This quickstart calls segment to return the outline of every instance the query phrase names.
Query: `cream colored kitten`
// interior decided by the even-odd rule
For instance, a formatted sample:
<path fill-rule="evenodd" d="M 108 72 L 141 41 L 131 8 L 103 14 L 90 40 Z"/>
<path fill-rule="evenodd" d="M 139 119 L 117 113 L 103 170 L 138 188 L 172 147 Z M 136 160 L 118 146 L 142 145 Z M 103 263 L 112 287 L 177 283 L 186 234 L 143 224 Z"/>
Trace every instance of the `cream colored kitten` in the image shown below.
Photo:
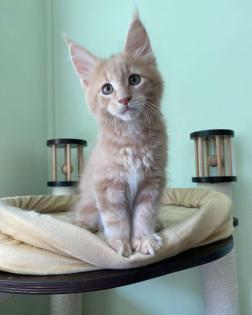
<path fill-rule="evenodd" d="M 124 256 L 129 256 L 133 250 L 140 253 L 153 255 L 161 247 L 161 239 L 155 232 L 155 222 L 160 196 L 165 185 L 165 169 L 167 157 L 167 140 L 165 124 L 160 109 L 160 101 L 163 83 L 152 52 L 150 42 L 146 31 L 138 16 L 135 16 L 131 23 L 123 52 L 106 59 L 99 59 L 78 44 L 70 40 L 66 39 L 74 67 L 86 92 L 86 97 L 91 109 L 98 119 L 100 124 L 100 131 L 97 143 L 84 170 L 80 185 L 80 200 L 75 208 L 75 217 L 77 224 L 95 231 L 101 221 L 108 242 L 115 251 Z"/>

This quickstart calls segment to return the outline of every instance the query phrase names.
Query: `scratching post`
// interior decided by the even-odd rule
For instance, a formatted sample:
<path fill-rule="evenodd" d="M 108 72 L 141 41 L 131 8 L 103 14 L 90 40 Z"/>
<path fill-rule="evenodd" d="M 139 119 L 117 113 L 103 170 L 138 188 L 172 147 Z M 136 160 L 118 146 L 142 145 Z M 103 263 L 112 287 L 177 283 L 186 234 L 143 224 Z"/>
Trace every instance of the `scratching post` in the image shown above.
<path fill-rule="evenodd" d="M 219 129 L 216 130 L 206 130 L 191 133 L 190 138 L 194 140 L 195 144 L 196 177 L 192 177 L 192 181 L 198 183 L 199 188 L 219 191 L 225 194 L 232 199 L 232 181 L 236 181 L 237 178 L 233 174 L 231 138 L 235 136 L 233 130 Z M 205 315 L 239 315 L 239 308 L 238 289 L 236 269 L 235 248 L 229 254 L 222 258 L 211 263 L 206 264 L 201 267 L 203 282 L 205 305 Z"/>
<path fill-rule="evenodd" d="M 60 294 L 58 295 L 51 295 L 51 315 L 80 315 L 82 314 L 81 309 L 81 294 Z"/>
<path fill-rule="evenodd" d="M 74 193 L 80 177 L 84 164 L 83 152 L 83 148 L 87 146 L 87 142 L 85 140 L 77 139 L 51 139 L 47 141 L 47 145 L 51 150 L 51 180 L 47 182 L 48 187 L 52 187 L 52 195 L 68 195 Z M 77 160 L 76 166 L 73 166 L 72 160 L 75 155 Z"/>
<path fill-rule="evenodd" d="M 205 315 L 239 315 L 239 309 L 238 290 L 235 260 L 235 250 L 233 249 L 229 254 L 222 258 L 211 263 L 202 266 L 201 269 L 203 280 L 203 284 L 205 300 Z"/>
<path fill-rule="evenodd" d="M 214 315 L 218 314 L 223 315 L 239 315 L 239 301 L 237 277 L 236 268 L 236 255 L 235 248 L 234 248 L 229 254 L 222 258 L 211 263 L 206 264 L 201 267 L 201 270 L 203 279 L 203 283 L 205 302 L 205 315 Z M 225 183 L 205 184 L 199 183 L 198 186 L 205 189 L 212 190 L 216 190 L 221 192 L 225 194 L 232 199 L 232 185 L 229 181 Z"/>
<path fill-rule="evenodd" d="M 47 146 L 51 148 L 51 181 L 48 181 L 48 187 L 52 187 L 52 195 L 71 195 L 76 193 L 76 187 L 78 183 L 84 165 L 83 152 L 83 147 L 87 145 L 87 142 L 85 140 L 77 139 L 52 139 L 47 141 Z M 81 315 L 81 294 L 60 294 L 58 295 L 51 295 L 51 315 Z M 76 154 L 77 160 L 76 167 L 72 166 L 73 149 L 78 149 Z M 60 170 L 58 169 L 60 157 L 60 155 L 63 160 Z M 74 170 L 76 170 L 75 179 L 71 180 L 74 176 Z M 64 180 L 61 179 L 63 175 Z"/>

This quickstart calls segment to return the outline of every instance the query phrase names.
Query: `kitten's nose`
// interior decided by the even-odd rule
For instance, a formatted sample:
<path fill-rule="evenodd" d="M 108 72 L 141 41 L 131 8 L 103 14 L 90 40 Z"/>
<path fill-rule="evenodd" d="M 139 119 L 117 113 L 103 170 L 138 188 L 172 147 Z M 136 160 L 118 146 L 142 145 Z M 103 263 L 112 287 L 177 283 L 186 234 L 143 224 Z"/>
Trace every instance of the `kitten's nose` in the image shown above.
<path fill-rule="evenodd" d="M 119 99 L 121 100 L 117 101 L 125 105 L 128 105 L 129 101 L 130 103 L 131 97 L 126 97 L 128 98 Z"/>

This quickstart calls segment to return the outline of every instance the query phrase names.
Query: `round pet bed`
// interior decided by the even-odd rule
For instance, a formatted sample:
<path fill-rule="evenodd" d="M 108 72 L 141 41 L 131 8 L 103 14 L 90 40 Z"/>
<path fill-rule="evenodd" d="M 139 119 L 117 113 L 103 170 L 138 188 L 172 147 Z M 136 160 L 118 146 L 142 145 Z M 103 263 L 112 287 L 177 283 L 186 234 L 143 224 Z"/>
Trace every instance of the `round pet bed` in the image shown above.
<path fill-rule="evenodd" d="M 159 218 L 162 222 L 163 228 L 159 233 L 163 241 L 161 249 L 153 256 L 147 256 L 137 253 L 128 258 L 122 257 L 113 250 L 106 242 L 102 234 L 95 234 L 72 224 L 72 214 L 69 210 L 77 200 L 78 196 L 31 196 L 7 198 L 0 199 L 0 270 L 19 274 L 42 275 L 75 273 L 100 269 L 117 269 L 134 268 L 154 263 L 176 255 L 187 250 L 227 238 L 233 234 L 233 224 L 231 210 L 231 200 L 222 193 L 200 189 L 170 189 L 165 191 L 160 207 Z"/>

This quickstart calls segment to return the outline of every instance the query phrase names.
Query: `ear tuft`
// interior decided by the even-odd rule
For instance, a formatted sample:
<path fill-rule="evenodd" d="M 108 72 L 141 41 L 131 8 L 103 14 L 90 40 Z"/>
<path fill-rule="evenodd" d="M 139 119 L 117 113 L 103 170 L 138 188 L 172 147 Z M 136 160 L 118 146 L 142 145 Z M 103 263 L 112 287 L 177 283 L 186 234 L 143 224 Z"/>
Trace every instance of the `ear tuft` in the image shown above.
<path fill-rule="evenodd" d="M 67 45 L 69 45 L 71 41 L 68 37 L 66 33 L 62 32 L 61 33 L 62 37 Z"/>
<path fill-rule="evenodd" d="M 143 56 L 141 55 L 146 55 L 152 53 L 152 51 L 149 38 L 146 30 L 139 17 L 139 13 L 136 7 L 128 32 L 124 49 L 125 52 L 128 52 L 133 54 Z"/>
<path fill-rule="evenodd" d="M 89 82 L 91 76 L 99 60 L 97 57 L 96 57 L 83 47 L 75 42 L 68 38 L 66 34 L 62 33 L 62 36 L 68 47 L 70 57 L 75 70 L 80 79 L 82 84 L 84 83 L 87 86 Z"/>
<path fill-rule="evenodd" d="M 135 6 L 132 18 L 132 21 L 136 20 L 140 20 L 139 10 L 137 6 Z"/>

